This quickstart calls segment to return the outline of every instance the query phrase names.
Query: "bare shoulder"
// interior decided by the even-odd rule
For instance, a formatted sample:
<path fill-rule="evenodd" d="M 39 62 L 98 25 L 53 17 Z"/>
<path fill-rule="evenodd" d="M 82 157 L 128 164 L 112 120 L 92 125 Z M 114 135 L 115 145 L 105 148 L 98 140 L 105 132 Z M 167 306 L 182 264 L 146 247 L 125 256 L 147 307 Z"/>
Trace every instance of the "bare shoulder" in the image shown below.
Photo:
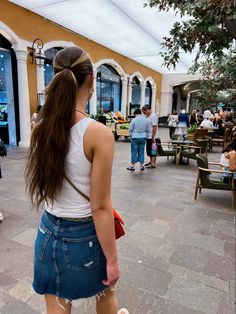
<path fill-rule="evenodd" d="M 105 140 L 106 142 L 109 141 L 114 141 L 114 137 L 110 129 L 101 123 L 97 122 L 93 122 L 95 123 L 91 123 L 86 133 L 87 133 L 87 136 L 94 140 L 100 140 L 98 141 Z"/>

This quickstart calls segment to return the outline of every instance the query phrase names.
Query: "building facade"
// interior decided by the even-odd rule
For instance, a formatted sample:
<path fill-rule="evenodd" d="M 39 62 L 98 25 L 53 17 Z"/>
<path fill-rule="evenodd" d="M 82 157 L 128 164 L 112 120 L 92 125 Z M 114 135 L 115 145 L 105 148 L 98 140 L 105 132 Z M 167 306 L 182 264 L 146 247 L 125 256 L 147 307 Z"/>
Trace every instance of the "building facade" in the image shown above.
<path fill-rule="evenodd" d="M 43 101 L 43 90 L 52 78 L 52 60 L 57 51 L 65 47 L 73 45 L 79 46 L 90 54 L 94 67 L 94 81 L 95 91 L 88 105 L 88 111 L 92 114 L 121 111 L 123 115 L 128 116 L 137 108 L 147 104 L 151 106 L 154 111 L 159 111 L 161 93 L 162 75 L 155 71 L 105 47 L 97 43 L 71 31 L 63 28 L 48 20 L 30 11 L 4 0 L 0 4 L 0 110 L 1 114 L 0 129 L 0 137 L 4 137 L 5 141 L 12 145 L 28 146 L 31 132 L 30 118 L 39 103 Z M 36 66 L 32 53 L 38 53 L 37 44 L 32 52 L 32 44 L 37 37 L 43 41 L 42 53 L 45 59 L 43 66 Z"/>

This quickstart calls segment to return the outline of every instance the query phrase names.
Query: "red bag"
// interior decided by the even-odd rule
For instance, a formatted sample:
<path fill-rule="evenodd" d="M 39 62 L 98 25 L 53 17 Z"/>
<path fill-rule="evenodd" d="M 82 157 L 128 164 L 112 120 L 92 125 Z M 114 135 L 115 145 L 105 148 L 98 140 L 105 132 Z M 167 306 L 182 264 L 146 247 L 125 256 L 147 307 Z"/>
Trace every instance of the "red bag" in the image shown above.
<path fill-rule="evenodd" d="M 114 219 L 115 235 L 116 239 L 118 239 L 123 236 L 125 235 L 125 231 L 122 225 L 124 225 L 124 222 L 120 215 L 116 212 L 114 208 L 113 209 Z"/>
<path fill-rule="evenodd" d="M 124 222 L 120 215 L 116 212 L 114 208 L 113 207 L 114 221 L 115 235 L 116 239 L 118 239 L 124 235 L 125 235 L 125 233 L 124 229 L 122 225 L 124 225 Z M 65 178 L 72 187 L 81 195 L 86 199 L 89 201 L 90 201 L 90 198 L 76 187 L 72 181 L 66 176 L 64 176 Z"/>

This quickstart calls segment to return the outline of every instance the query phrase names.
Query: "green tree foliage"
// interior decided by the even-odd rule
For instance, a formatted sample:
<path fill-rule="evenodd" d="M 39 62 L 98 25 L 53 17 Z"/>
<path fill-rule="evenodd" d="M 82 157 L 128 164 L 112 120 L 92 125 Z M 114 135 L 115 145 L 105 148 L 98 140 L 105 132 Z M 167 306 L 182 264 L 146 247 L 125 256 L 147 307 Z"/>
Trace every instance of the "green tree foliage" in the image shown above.
<path fill-rule="evenodd" d="M 209 57 L 218 58 L 222 57 L 224 53 L 224 49 L 232 49 L 233 41 L 236 37 L 236 0 L 149 0 L 144 6 L 157 7 L 159 11 L 169 11 L 171 8 L 177 14 L 185 18 L 181 21 L 174 24 L 170 32 L 170 36 L 164 38 L 163 47 L 167 49 L 162 54 L 164 61 L 164 66 L 169 68 L 173 66 L 175 67 L 179 60 L 180 56 L 180 52 L 193 52 L 194 49 L 198 49 L 196 60 L 196 64 L 199 57 L 202 55 Z"/>
<path fill-rule="evenodd" d="M 226 102 L 235 105 L 236 89 L 236 48 L 235 44 L 236 34 L 236 0 L 149 0 L 144 6 L 157 7 L 159 11 L 167 11 L 172 10 L 183 18 L 181 22 L 175 22 L 168 36 L 164 38 L 163 46 L 164 50 L 161 54 L 163 58 L 163 65 L 168 68 L 175 67 L 179 60 L 181 52 L 190 53 L 197 51 L 195 62 L 189 70 L 192 73 L 200 72 L 200 89 L 197 93 L 198 102 L 204 105 L 219 102 Z M 219 91 L 224 91 L 223 94 Z M 223 97 L 222 95 L 228 95 Z"/>

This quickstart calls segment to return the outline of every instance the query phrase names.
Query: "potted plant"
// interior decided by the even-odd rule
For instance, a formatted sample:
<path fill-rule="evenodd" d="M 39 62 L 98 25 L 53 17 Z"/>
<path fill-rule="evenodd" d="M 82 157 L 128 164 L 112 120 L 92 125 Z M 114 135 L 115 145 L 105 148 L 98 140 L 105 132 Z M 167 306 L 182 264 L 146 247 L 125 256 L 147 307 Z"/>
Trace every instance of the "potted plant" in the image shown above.
<path fill-rule="evenodd" d="M 196 131 L 197 127 L 197 125 L 195 124 L 193 125 L 187 129 L 187 134 L 188 132 L 187 136 L 188 140 L 194 141 Z"/>

